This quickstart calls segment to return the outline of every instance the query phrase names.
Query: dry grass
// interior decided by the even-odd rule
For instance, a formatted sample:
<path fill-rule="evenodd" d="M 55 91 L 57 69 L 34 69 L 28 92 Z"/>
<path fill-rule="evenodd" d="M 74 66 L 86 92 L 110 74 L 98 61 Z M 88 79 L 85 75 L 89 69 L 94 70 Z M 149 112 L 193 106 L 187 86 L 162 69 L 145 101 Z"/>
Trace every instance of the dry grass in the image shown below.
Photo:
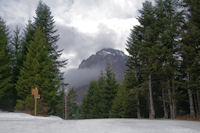
<path fill-rule="evenodd" d="M 197 116 L 197 118 L 193 119 L 188 115 L 184 115 L 186 116 L 180 116 L 176 117 L 176 120 L 183 120 L 196 121 L 200 121 L 200 115 Z"/>

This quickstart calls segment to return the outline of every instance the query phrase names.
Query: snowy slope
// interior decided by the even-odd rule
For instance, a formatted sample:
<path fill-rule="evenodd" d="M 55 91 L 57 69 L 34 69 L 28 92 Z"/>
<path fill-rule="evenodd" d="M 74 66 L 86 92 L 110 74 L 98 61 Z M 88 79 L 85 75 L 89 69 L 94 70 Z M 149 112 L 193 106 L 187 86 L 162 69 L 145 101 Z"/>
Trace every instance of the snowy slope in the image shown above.
<path fill-rule="evenodd" d="M 0 133 L 199 133 L 200 131 L 200 122 L 182 121 L 160 120 L 147 120 L 125 119 L 104 119 L 84 120 L 67 120 L 69 121 L 62 120 L 57 117 L 35 117 L 30 115 L 19 113 L 0 113 Z"/>

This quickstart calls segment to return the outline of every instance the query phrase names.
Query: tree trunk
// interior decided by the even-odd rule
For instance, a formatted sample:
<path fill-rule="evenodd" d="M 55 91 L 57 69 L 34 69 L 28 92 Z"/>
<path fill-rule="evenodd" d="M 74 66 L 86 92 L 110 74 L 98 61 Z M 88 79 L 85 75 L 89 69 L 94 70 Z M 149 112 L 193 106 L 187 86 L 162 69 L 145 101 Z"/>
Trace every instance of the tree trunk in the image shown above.
<path fill-rule="evenodd" d="M 141 118 L 140 107 L 139 95 L 137 91 L 136 95 L 137 103 L 137 118 L 141 119 L 139 118 Z"/>
<path fill-rule="evenodd" d="M 188 88 L 189 104 L 190 106 L 190 117 L 194 119 L 195 119 L 195 114 L 193 101 L 193 97 L 191 89 Z"/>
<path fill-rule="evenodd" d="M 198 113 L 200 114 L 200 100 L 199 95 L 199 91 L 197 91 L 197 98 L 198 110 L 199 112 Z"/>
<path fill-rule="evenodd" d="M 172 100 L 172 96 L 170 84 L 170 80 L 168 80 L 168 96 L 169 100 L 170 112 L 170 118 L 173 119 L 174 119 L 174 114 Z"/>
<path fill-rule="evenodd" d="M 155 117 L 154 105 L 153 100 L 152 91 L 151 78 L 151 74 L 149 74 L 148 78 L 149 82 L 148 80 L 149 88 L 149 97 L 150 103 L 149 107 L 150 107 L 149 117 L 150 119 L 154 119 Z"/>
<path fill-rule="evenodd" d="M 65 105 L 63 106 L 65 106 L 64 110 L 65 116 L 65 120 L 67 120 L 67 98 L 66 94 L 64 94 L 64 98 L 65 102 L 64 100 Z"/>
<path fill-rule="evenodd" d="M 176 101 L 175 94 L 175 90 L 174 79 L 172 82 L 172 98 L 173 112 L 173 116 L 175 119 L 176 115 Z"/>
<path fill-rule="evenodd" d="M 193 95 L 194 99 L 194 104 L 196 115 L 199 113 L 198 109 L 197 96 L 198 95 Z"/>
<path fill-rule="evenodd" d="M 162 99 L 163 103 L 164 117 L 166 119 L 168 119 L 168 114 L 166 106 L 166 101 L 164 91 L 164 89 L 162 89 Z"/>
<path fill-rule="evenodd" d="M 189 99 L 190 111 L 190 117 L 194 119 L 195 119 L 195 113 L 194 108 L 193 97 L 192 92 L 190 88 L 187 88 L 188 92 Z M 187 76 L 188 82 L 190 80 L 190 76 L 188 72 L 187 74 Z"/>

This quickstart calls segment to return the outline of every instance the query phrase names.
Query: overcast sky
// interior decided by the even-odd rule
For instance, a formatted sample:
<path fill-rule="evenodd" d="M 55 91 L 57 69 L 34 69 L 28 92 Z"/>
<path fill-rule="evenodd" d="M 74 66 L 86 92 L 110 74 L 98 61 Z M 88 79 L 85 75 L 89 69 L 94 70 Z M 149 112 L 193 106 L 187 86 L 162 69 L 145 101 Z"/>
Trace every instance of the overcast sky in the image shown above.
<path fill-rule="evenodd" d="M 138 23 L 136 19 L 138 15 L 138 9 L 142 8 L 142 3 L 146 0 L 43 0 L 50 8 L 54 17 L 56 26 L 60 35 L 60 39 L 58 42 L 59 48 L 64 50 L 62 57 L 69 59 L 67 69 L 73 68 L 77 68 L 81 61 L 86 58 L 95 53 L 99 50 L 103 48 L 115 48 L 121 50 L 125 52 L 125 44 L 131 28 Z M 34 14 L 35 16 L 35 10 L 39 1 L 40 0 L 0 0 L 0 15 L 6 22 L 8 26 L 12 29 L 18 24 L 22 29 L 26 25 L 29 19 L 33 19 Z"/>

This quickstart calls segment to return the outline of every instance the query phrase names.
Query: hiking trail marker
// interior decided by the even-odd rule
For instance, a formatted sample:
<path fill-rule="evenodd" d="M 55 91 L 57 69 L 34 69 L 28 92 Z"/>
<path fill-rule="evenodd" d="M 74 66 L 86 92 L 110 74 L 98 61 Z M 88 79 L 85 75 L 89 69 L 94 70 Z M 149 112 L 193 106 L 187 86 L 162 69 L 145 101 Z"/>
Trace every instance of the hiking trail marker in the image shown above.
<path fill-rule="evenodd" d="M 38 93 L 38 89 L 36 88 L 34 89 L 32 89 L 32 95 L 34 95 L 34 102 L 35 100 L 34 105 L 35 103 L 34 108 L 34 113 L 36 117 L 37 113 L 37 99 L 40 99 L 40 95 Z"/>

